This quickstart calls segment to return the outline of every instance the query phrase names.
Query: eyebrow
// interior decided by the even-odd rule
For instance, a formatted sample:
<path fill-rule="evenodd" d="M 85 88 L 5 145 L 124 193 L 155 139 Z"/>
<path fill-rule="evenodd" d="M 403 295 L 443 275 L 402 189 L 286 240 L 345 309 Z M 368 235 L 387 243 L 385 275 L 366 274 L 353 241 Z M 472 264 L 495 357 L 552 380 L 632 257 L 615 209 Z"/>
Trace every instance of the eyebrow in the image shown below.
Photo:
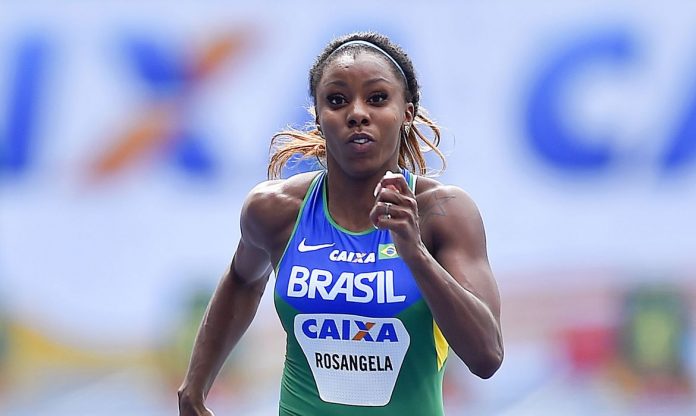
<path fill-rule="evenodd" d="M 376 78 L 371 78 L 363 82 L 363 86 L 365 86 L 381 82 L 393 83 L 389 79 L 382 77 L 374 77 Z M 326 82 L 325 85 L 329 86 L 330 85 L 334 85 L 343 87 L 347 86 L 347 84 L 344 80 L 336 79 L 338 80 L 334 80 Z"/>

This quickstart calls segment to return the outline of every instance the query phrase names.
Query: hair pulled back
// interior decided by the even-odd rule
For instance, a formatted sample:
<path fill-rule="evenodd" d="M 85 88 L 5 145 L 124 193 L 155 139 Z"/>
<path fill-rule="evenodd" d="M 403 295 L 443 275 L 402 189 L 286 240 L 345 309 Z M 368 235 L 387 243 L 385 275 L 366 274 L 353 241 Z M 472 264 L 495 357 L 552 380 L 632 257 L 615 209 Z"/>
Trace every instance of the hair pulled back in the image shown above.
<path fill-rule="evenodd" d="M 375 32 L 358 32 L 339 37 L 330 42 L 316 59 L 309 73 L 309 92 L 315 105 L 308 109 L 312 117 L 316 118 L 315 108 L 317 100 L 316 93 L 317 86 L 323 75 L 326 67 L 338 57 L 345 54 L 370 53 L 382 55 L 380 51 L 368 45 L 359 43 L 342 46 L 351 41 L 365 41 L 376 46 L 394 60 L 401 70 L 392 63 L 392 68 L 396 77 L 404 80 L 404 96 L 406 101 L 414 105 L 414 121 L 409 128 L 401 127 L 401 144 L 399 148 L 399 166 L 415 173 L 423 175 L 427 173 L 427 168 L 424 153 L 433 150 L 442 161 L 443 169 L 446 165 L 445 157 L 437 147 L 440 141 L 440 127 L 429 118 L 426 110 L 420 106 L 420 91 L 413 64 L 402 48 L 383 35 Z M 316 157 L 323 166 L 326 155 L 326 142 L 315 122 L 310 122 L 302 130 L 290 127 L 275 134 L 271 140 L 272 153 L 268 169 L 268 178 L 278 178 L 284 165 L 295 155 L 303 157 Z M 428 138 L 420 129 L 423 125 L 432 131 L 432 138 Z M 421 146 L 421 142 L 426 146 Z"/>

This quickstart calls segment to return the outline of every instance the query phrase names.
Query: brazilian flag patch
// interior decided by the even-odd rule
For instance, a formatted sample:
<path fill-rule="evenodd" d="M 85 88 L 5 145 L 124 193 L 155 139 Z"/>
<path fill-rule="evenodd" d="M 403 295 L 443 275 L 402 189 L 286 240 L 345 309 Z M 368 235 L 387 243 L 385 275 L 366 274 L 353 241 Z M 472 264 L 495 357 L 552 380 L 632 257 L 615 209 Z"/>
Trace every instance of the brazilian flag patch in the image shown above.
<path fill-rule="evenodd" d="M 379 244 L 378 251 L 378 260 L 391 259 L 397 258 L 399 257 L 395 247 L 394 243 L 387 244 Z"/>

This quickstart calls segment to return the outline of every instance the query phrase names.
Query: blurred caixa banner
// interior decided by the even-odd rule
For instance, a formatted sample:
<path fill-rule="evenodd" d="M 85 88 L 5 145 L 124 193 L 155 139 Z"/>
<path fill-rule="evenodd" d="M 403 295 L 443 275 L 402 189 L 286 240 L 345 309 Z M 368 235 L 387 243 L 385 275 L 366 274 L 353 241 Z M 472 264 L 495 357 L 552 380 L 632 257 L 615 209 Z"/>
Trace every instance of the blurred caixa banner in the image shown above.
<path fill-rule="evenodd" d="M 696 411 L 694 323 L 696 220 L 696 4 L 684 1 L 569 1 L 560 4 L 529 0 L 512 4 L 356 2 L 338 13 L 336 6 L 316 2 L 257 2 L 247 5 L 206 2 L 91 3 L 9 2 L 0 14 L 0 413 L 9 415 L 114 414 L 172 414 L 176 409 L 175 390 L 183 377 L 194 335 L 212 290 L 228 263 L 237 243 L 239 210 L 246 192 L 265 178 L 270 136 L 287 125 L 301 126 L 313 119 L 308 115 L 307 72 L 315 57 L 332 37 L 355 30 L 378 30 L 402 44 L 414 61 L 422 87 L 422 104 L 445 129 L 442 146 L 449 163 L 440 180 L 464 187 L 478 203 L 486 225 L 490 258 L 502 294 L 506 360 L 492 380 L 477 381 L 453 356 L 445 382 L 447 414 L 516 415 L 595 414 L 620 415 L 688 414 Z M 285 342 L 267 293 L 250 331 L 231 356 L 209 399 L 217 412 L 274 414 Z M 317 167 L 316 161 L 299 161 L 286 168 L 285 175 Z"/>

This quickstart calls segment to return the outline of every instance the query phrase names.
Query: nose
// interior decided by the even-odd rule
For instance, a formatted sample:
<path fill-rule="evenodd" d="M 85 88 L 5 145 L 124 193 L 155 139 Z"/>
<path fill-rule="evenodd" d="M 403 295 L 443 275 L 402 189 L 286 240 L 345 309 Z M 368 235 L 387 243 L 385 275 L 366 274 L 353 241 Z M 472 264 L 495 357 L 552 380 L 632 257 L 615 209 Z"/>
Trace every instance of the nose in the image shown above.
<path fill-rule="evenodd" d="M 352 105 L 347 115 L 347 123 L 349 127 L 353 128 L 359 126 L 366 126 L 370 124 L 370 117 L 367 105 L 359 100 L 356 100 Z"/>

